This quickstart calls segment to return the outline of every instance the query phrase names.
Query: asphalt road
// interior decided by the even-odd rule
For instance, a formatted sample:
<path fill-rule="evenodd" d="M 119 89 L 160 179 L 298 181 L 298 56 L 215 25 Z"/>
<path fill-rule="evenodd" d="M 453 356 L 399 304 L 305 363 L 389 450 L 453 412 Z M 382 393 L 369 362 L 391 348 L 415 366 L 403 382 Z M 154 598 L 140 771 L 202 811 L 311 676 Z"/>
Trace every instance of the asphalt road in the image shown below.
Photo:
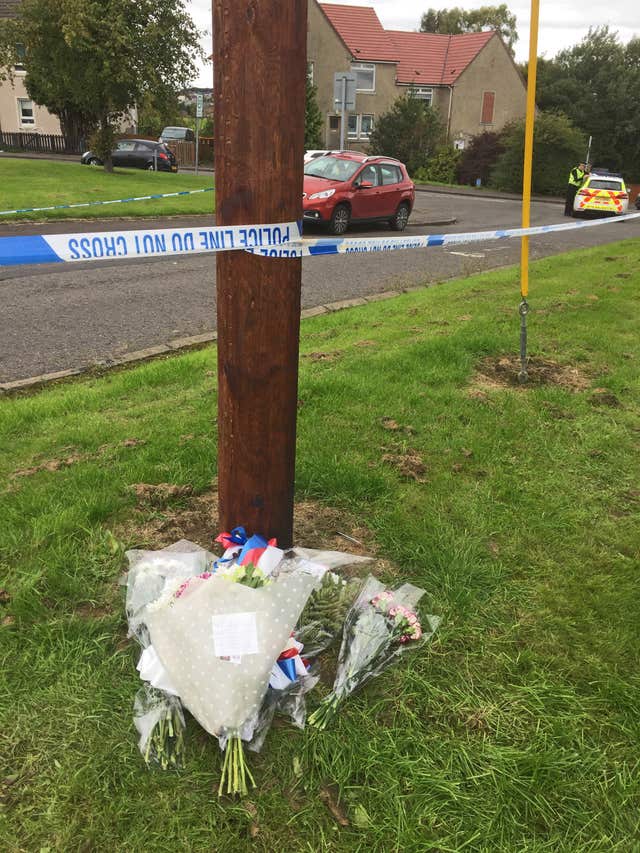
<path fill-rule="evenodd" d="M 181 337 L 201 334 L 215 329 L 215 261 L 212 254 L 171 259 L 115 261 L 9 268 L 0 271 L 0 383 L 71 368 L 83 368 Z M 452 277 L 519 262 L 519 240 L 496 243 L 477 243 L 452 247 L 303 259 L 303 308 L 423 283 L 437 283 Z M 478 231 L 517 226 L 521 218 L 519 201 L 420 192 L 406 234 Z M 530 239 L 532 259 L 640 236 L 640 220 L 621 224 L 610 220 L 605 226 Z M 0 235 L 14 234 L 65 233 L 83 230 L 96 231 L 140 227 L 140 220 L 99 220 L 15 225 L 0 222 Z M 532 205 L 532 225 L 565 222 L 561 206 L 539 201 Z M 389 229 L 353 227 L 350 236 L 385 236 Z M 204 217 L 173 218 L 170 223 L 182 227 L 208 222 Z M 451 218 L 458 220 L 453 225 L 428 227 L 424 223 Z M 145 220 L 144 227 L 169 227 L 168 219 L 153 223 Z"/>

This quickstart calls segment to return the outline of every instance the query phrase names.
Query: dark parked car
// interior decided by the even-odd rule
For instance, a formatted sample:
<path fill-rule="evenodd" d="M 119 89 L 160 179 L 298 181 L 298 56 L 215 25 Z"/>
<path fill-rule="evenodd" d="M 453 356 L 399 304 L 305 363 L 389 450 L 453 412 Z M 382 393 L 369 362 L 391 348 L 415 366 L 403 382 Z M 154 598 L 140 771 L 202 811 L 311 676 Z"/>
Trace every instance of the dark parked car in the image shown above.
<path fill-rule="evenodd" d="M 167 143 L 186 142 L 195 142 L 195 135 L 193 130 L 189 128 L 180 126 L 174 127 L 170 126 L 164 128 L 160 136 L 158 141 Z"/>
<path fill-rule="evenodd" d="M 130 167 L 151 170 L 174 172 L 178 171 L 176 156 L 165 144 L 148 140 L 130 139 L 125 139 L 117 142 L 112 154 L 112 159 L 114 167 Z M 82 154 L 81 163 L 87 165 L 102 166 L 103 162 L 91 150 Z"/>

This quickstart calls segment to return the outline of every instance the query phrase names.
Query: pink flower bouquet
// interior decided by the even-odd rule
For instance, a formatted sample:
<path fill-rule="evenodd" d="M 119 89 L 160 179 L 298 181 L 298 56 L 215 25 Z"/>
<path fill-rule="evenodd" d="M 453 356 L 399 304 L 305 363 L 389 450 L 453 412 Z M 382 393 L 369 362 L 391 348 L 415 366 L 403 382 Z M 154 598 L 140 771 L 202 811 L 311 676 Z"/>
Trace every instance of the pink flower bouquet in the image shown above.
<path fill-rule="evenodd" d="M 346 616 L 343 632 L 343 638 L 338 659 L 338 667 L 333 690 L 308 719 L 309 725 L 324 730 L 333 718 L 344 699 L 372 678 L 383 671 L 408 648 L 416 648 L 432 636 L 440 621 L 438 617 L 426 616 L 421 623 L 414 609 L 425 591 L 407 584 L 393 591 L 387 589 L 371 575 L 367 580 L 358 598 Z"/>

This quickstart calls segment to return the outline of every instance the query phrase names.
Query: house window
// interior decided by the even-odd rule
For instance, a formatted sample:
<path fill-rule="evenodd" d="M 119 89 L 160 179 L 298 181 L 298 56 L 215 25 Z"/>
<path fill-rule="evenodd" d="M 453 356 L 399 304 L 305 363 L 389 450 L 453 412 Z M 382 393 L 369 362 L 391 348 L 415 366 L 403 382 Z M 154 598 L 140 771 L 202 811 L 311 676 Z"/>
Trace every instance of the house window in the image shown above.
<path fill-rule="evenodd" d="M 481 124 L 492 124 L 494 120 L 495 92 L 484 92 L 483 95 L 481 119 Z"/>
<path fill-rule="evenodd" d="M 26 52 L 24 44 L 18 43 L 16 46 L 16 62 L 14 67 L 14 71 L 20 72 L 25 70 L 25 66 Z"/>
<path fill-rule="evenodd" d="M 351 63 L 351 70 L 356 76 L 356 92 L 362 92 L 375 93 L 375 65 L 366 63 Z"/>
<path fill-rule="evenodd" d="M 368 139 L 373 129 L 373 115 L 362 115 L 360 118 L 360 128 L 359 137 Z"/>
<path fill-rule="evenodd" d="M 18 108 L 19 120 L 20 126 L 30 126 L 35 124 L 34 111 L 34 107 L 33 102 L 29 99 L 17 98 Z"/>
<path fill-rule="evenodd" d="M 413 96 L 417 99 L 424 101 L 426 106 L 431 106 L 433 101 L 433 89 L 429 87 L 417 87 L 413 89 Z"/>
<path fill-rule="evenodd" d="M 307 62 L 307 78 L 310 85 L 314 85 L 314 62 Z"/>
<path fill-rule="evenodd" d="M 374 116 L 367 114 L 349 114 L 348 119 L 348 138 L 353 140 L 358 139 L 368 140 L 373 128 Z"/>

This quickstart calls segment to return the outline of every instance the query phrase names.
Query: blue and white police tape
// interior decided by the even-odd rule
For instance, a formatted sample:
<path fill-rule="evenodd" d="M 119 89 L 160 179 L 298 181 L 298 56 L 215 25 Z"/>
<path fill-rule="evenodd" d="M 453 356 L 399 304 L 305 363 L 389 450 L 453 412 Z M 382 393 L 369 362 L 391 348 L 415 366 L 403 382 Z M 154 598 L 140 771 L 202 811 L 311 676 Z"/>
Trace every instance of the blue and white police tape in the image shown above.
<path fill-rule="evenodd" d="M 379 238 L 319 238 L 302 240 L 299 223 L 240 226 L 220 226 L 209 228 L 141 230 L 0 238 L 0 266 L 100 260 L 104 259 L 139 258 L 197 254 L 231 250 L 243 250 L 264 256 L 286 258 L 308 256 L 313 257 L 341 254 L 354 254 L 448 246 L 558 233 L 639 219 L 640 212 L 609 219 L 580 220 L 557 224 L 487 231 L 407 236 L 390 236 Z"/>
<path fill-rule="evenodd" d="M 581 220 L 549 225 L 478 232 L 457 232 L 443 234 L 390 236 L 381 238 L 327 238 L 307 239 L 291 246 L 261 247 L 246 250 L 268 257 L 319 256 L 342 254 L 352 254 L 447 246 L 550 234 L 638 219 L 640 212 L 604 219 Z"/>
<path fill-rule="evenodd" d="M 94 201 L 73 203 L 42 207 L 34 207 L 0 211 L 0 216 L 5 216 L 23 213 L 43 212 L 57 210 L 83 208 L 94 206 L 107 205 L 176 197 L 204 193 L 213 191 L 215 187 L 207 187 L 189 191 L 178 191 L 170 193 L 151 194 L 146 196 L 100 201 Z"/>
<path fill-rule="evenodd" d="M 189 255 L 227 250 L 237 250 L 264 247 L 275 248 L 285 244 L 293 248 L 283 250 L 282 256 L 299 254 L 297 248 L 301 235 L 299 224 L 295 222 L 260 225 L 141 230 L 123 230 L 108 232 L 24 236 L 0 238 L 0 266 L 88 261 L 107 259 L 128 259 L 164 256 Z"/>

